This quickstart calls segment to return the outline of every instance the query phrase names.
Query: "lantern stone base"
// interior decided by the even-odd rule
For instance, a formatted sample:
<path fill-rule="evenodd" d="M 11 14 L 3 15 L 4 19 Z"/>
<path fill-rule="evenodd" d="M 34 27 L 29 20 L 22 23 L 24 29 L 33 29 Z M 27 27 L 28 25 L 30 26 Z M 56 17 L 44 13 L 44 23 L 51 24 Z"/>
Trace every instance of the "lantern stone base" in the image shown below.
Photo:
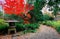
<path fill-rule="evenodd" d="M 11 32 L 11 31 L 15 31 L 13 32 L 16 33 L 16 28 L 10 28 L 12 29 L 8 29 L 8 34 L 12 33 Z"/>

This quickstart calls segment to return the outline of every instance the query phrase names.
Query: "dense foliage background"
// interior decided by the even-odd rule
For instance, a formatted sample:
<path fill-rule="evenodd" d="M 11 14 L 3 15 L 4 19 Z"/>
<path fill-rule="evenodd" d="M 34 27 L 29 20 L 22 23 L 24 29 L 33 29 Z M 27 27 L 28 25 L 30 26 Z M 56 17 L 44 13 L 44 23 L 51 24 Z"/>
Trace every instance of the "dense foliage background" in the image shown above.
<path fill-rule="evenodd" d="M 28 31 L 29 29 L 30 31 L 34 31 L 35 29 L 39 28 L 40 24 L 39 22 L 41 22 L 41 23 L 44 22 L 44 24 L 48 25 L 53 26 L 57 31 L 60 32 L 59 28 L 60 28 L 60 25 L 59 24 L 60 22 L 55 22 L 55 21 L 53 21 L 54 20 L 54 17 L 49 16 L 48 14 L 44 14 L 43 16 L 42 11 L 41 11 L 44 6 L 47 4 L 49 6 L 54 8 L 51 8 L 53 10 L 53 13 L 52 13 L 56 17 L 56 16 L 60 10 L 59 4 L 60 5 L 60 0 L 48 0 L 48 2 L 46 0 L 35 0 L 35 2 L 33 3 L 34 0 L 28 0 L 28 3 L 26 5 L 23 4 L 24 0 L 21 0 L 19 1 L 18 4 L 16 0 L 15 1 L 11 1 L 11 0 L 6 0 L 6 4 L 4 4 L 3 8 L 5 12 L 4 13 L 5 13 L 4 18 L 2 17 L 2 14 L 3 12 L 0 12 L 0 18 L 1 18 L 1 20 L 0 20 L 0 31 L 4 32 L 3 31 L 7 31 L 8 28 L 9 27 L 8 24 L 7 24 L 4 22 L 5 20 L 18 20 L 19 21 L 19 23 L 16 23 L 16 29 L 17 29 L 17 31 Z M 23 22 L 28 21 L 29 23 L 27 23 L 26 24 Z M 7 6 L 10 6 L 10 7 L 7 7 Z M 30 3 L 29 1 L 31 1 Z M 28 16 L 27 14 L 29 14 Z M 16 3 L 16 6 L 15 3 Z M 19 3 L 19 2 L 21 2 Z M 6 6 L 6 5 L 8 5 Z M 32 5 L 34 5 L 32 6 Z M 16 7 L 14 8 L 14 7 Z M 29 17 L 31 17 L 29 18 Z M 24 6 L 25 6 L 25 7 Z M 3 18 L 3 19 L 2 19 Z"/>

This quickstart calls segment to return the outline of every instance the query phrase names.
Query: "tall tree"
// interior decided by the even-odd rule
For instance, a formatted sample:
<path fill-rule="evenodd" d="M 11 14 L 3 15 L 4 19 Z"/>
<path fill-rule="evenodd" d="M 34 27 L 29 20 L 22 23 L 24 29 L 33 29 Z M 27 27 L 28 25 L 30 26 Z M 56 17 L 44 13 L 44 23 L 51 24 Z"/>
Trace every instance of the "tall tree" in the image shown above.
<path fill-rule="evenodd" d="M 34 10 L 33 10 L 29 12 L 34 14 L 33 15 L 31 14 L 33 17 L 34 19 L 35 17 L 35 21 L 43 21 L 43 15 L 41 11 L 43 7 L 47 4 L 51 7 L 53 6 L 53 13 L 56 17 L 58 11 L 60 10 L 58 4 L 60 4 L 60 0 L 47 0 L 49 1 L 43 0 L 44 1 L 40 0 L 35 0 L 34 6 Z"/>
<path fill-rule="evenodd" d="M 28 13 L 28 11 L 33 9 L 33 6 L 29 7 L 30 5 L 29 4 L 25 4 L 25 1 L 23 0 L 5 0 L 6 3 L 3 5 L 3 8 L 6 14 L 13 14 L 20 15 L 22 13 Z"/>
<path fill-rule="evenodd" d="M 44 20 L 42 18 L 43 15 L 41 11 L 44 6 L 46 2 L 45 0 L 41 1 L 43 0 L 35 0 L 34 5 L 34 10 L 30 11 L 31 15 L 32 15 L 32 19 L 34 19 L 33 22 L 35 19 L 35 23 L 36 22 Z"/>

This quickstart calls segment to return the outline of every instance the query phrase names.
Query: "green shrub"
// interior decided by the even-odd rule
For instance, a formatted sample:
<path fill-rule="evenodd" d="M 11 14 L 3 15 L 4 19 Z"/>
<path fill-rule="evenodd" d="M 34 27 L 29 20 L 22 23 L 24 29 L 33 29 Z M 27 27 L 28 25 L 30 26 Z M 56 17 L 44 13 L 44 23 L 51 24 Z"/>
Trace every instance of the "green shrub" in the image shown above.
<path fill-rule="evenodd" d="M 45 21 L 47 22 L 43 22 L 43 24 L 50 26 L 54 28 L 58 31 L 59 34 L 60 32 L 60 21 Z"/>
<path fill-rule="evenodd" d="M 32 29 L 33 30 L 39 27 L 38 23 L 34 23 L 30 24 L 26 24 L 25 26 L 29 29 Z"/>
<path fill-rule="evenodd" d="M 42 18 L 43 21 L 50 20 L 52 20 L 55 19 L 47 14 L 44 14 Z"/>
<path fill-rule="evenodd" d="M 56 29 L 58 32 L 59 34 L 60 32 L 60 26 L 58 27 L 56 27 Z"/>
<path fill-rule="evenodd" d="M 50 26 L 52 26 L 54 24 L 50 21 L 45 21 L 45 23 L 43 24 Z"/>
<path fill-rule="evenodd" d="M 8 24 L 7 22 L 6 24 L 4 19 L 0 19 L 0 34 L 2 31 L 6 31 L 8 28 Z"/>
<path fill-rule="evenodd" d="M 60 21 L 55 21 L 57 22 L 53 22 L 53 26 L 58 32 L 59 34 L 60 32 Z"/>
<path fill-rule="evenodd" d="M 16 23 L 16 27 L 17 31 L 21 31 L 30 30 L 34 30 L 38 28 L 39 26 L 39 24 L 37 23 L 28 24 L 24 24 Z"/>
<path fill-rule="evenodd" d="M 4 12 L 0 11 L 0 18 L 3 18 L 3 13 Z"/>
<path fill-rule="evenodd" d="M 16 23 L 16 27 L 17 31 L 21 31 L 25 30 L 25 25 L 24 24 Z"/>

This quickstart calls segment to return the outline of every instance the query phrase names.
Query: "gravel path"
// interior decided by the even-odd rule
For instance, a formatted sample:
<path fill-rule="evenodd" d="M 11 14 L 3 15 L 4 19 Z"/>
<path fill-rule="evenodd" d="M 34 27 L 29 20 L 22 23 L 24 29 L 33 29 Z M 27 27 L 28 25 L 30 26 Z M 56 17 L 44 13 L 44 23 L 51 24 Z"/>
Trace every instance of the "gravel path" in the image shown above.
<path fill-rule="evenodd" d="M 12 38 L 11 35 L 1 36 L 0 35 L 0 39 L 60 39 L 60 37 L 58 33 L 57 33 L 55 29 L 52 28 L 45 25 L 41 25 L 36 33 L 28 33 L 24 35 L 22 35 Z M 19 32 L 19 34 L 20 34 L 20 33 Z"/>
<path fill-rule="evenodd" d="M 46 25 L 41 25 L 40 27 L 40 31 L 39 31 L 34 35 L 31 36 L 30 39 L 60 39 L 60 35 L 59 37 L 58 34 L 55 29 L 54 29 L 50 27 L 44 26 Z"/>

